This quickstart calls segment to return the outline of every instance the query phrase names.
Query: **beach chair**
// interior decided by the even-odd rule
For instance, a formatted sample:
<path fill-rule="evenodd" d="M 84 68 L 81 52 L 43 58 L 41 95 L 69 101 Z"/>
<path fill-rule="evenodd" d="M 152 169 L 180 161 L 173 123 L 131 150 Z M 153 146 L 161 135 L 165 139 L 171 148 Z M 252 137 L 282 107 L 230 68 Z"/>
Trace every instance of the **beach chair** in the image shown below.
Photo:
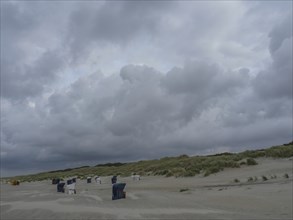
<path fill-rule="evenodd" d="M 112 184 L 115 184 L 117 181 L 117 176 L 113 176 L 111 179 Z"/>
<path fill-rule="evenodd" d="M 66 191 L 64 189 L 65 183 L 58 183 L 57 186 L 57 192 L 61 192 L 63 193 Z"/>
<path fill-rule="evenodd" d="M 133 180 L 134 181 L 139 181 L 140 179 L 140 175 L 133 175 L 131 176 Z"/>
<path fill-rule="evenodd" d="M 14 180 L 11 182 L 12 183 L 10 184 L 15 186 L 20 184 L 20 181 L 16 180 Z"/>
<path fill-rule="evenodd" d="M 74 194 L 76 194 L 75 185 L 75 183 L 70 183 L 72 184 L 68 184 L 67 187 L 68 193 L 69 195 Z"/>
<path fill-rule="evenodd" d="M 113 183 L 112 190 L 112 200 L 123 199 L 121 198 L 126 198 L 126 191 L 125 193 L 124 189 L 126 185 L 126 183 L 115 183 L 114 185 Z"/>
<path fill-rule="evenodd" d="M 101 178 L 98 176 L 96 176 L 95 179 L 96 183 L 101 184 Z"/>
<path fill-rule="evenodd" d="M 61 181 L 60 180 L 59 178 L 53 178 L 52 180 L 52 184 L 56 185 L 57 184 Z"/>

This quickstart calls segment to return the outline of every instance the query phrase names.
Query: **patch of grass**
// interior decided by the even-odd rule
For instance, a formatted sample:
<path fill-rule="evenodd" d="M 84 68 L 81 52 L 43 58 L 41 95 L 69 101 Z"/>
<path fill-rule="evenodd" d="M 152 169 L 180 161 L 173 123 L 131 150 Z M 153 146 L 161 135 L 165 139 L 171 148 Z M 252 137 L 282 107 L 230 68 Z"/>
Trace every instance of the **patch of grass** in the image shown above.
<path fill-rule="evenodd" d="M 257 165 L 257 162 L 252 158 L 247 158 L 246 163 L 248 165 Z"/>
<path fill-rule="evenodd" d="M 205 170 L 204 177 L 205 177 L 209 176 L 211 173 L 208 169 L 206 172 Z"/>
<path fill-rule="evenodd" d="M 222 168 L 216 167 L 211 167 L 207 168 L 205 173 L 204 176 L 207 176 L 211 174 L 219 172 L 221 169 Z"/>
<path fill-rule="evenodd" d="M 265 150 L 266 154 L 266 157 L 281 158 L 285 158 L 293 156 L 293 146 L 292 142 L 289 143 L 282 146 L 275 146 Z"/>
<path fill-rule="evenodd" d="M 245 165 L 248 164 L 244 161 L 241 161 L 240 164 L 241 165 Z"/>

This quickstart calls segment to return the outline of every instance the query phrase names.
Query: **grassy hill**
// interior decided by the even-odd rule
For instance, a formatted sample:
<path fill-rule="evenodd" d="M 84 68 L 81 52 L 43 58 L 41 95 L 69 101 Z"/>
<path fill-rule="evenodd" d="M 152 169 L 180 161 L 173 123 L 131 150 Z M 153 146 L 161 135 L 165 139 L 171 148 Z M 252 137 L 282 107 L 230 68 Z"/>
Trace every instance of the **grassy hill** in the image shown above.
<path fill-rule="evenodd" d="M 22 182 L 27 181 L 38 181 L 55 178 L 63 178 L 63 179 L 75 176 L 81 179 L 94 175 L 103 176 L 117 175 L 124 176 L 128 176 L 134 173 L 142 175 L 162 175 L 167 177 L 171 176 L 182 177 L 191 177 L 200 174 L 204 176 L 219 172 L 227 168 L 237 168 L 244 166 L 256 165 L 255 157 L 256 158 L 264 157 L 279 158 L 293 157 L 293 142 L 279 146 L 275 146 L 265 149 L 244 151 L 240 153 L 224 153 L 206 156 L 194 156 L 182 155 L 175 157 L 166 157 L 154 160 L 148 160 L 129 163 L 113 163 L 99 164 L 95 166 L 85 166 L 81 167 L 40 173 L 31 175 L 19 176 L 8 179 L 17 179 Z"/>

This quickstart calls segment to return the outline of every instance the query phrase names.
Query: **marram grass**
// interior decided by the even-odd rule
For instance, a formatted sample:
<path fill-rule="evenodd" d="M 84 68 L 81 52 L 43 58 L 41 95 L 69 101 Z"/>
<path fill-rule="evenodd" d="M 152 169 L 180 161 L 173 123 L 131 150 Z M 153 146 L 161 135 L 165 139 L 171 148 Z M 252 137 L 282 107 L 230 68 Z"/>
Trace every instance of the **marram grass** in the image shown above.
<path fill-rule="evenodd" d="M 77 168 L 73 168 L 40 173 L 30 175 L 18 176 L 11 178 L 2 178 L 2 180 L 16 179 L 22 182 L 40 181 L 55 178 L 63 178 L 63 179 L 75 176 L 80 179 L 84 179 L 88 176 L 92 176 L 96 175 L 101 176 L 109 176 L 114 175 L 129 176 L 133 173 L 141 175 L 157 175 L 169 177 L 173 176 L 178 177 L 191 177 L 197 175 L 209 176 L 214 173 L 220 172 L 226 168 L 238 168 L 242 166 L 252 165 L 256 165 L 257 163 L 255 159 L 261 157 L 284 158 L 293 157 L 293 142 L 279 146 L 274 146 L 266 149 L 245 151 L 240 153 L 227 153 L 205 156 L 192 156 L 182 155 L 175 157 L 166 157 L 154 160 L 148 160 L 129 163 L 115 163 L 99 164 L 93 167 L 85 166 Z M 252 181 L 251 177 L 248 181 Z"/>

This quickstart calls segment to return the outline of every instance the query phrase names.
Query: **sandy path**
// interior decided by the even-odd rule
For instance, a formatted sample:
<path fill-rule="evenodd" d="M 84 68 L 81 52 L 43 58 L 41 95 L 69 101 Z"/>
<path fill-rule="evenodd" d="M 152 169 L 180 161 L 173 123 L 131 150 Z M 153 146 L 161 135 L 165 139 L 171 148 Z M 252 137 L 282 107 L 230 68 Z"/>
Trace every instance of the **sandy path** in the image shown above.
<path fill-rule="evenodd" d="M 206 177 L 199 176 L 188 178 L 142 177 L 142 181 L 132 181 L 131 177 L 123 178 L 118 178 L 119 182 L 126 182 L 127 199 L 112 201 L 110 177 L 103 177 L 101 185 L 93 183 L 88 184 L 83 180 L 77 180 L 77 195 L 70 195 L 56 192 L 56 186 L 47 181 L 31 183 L 23 183 L 17 187 L 5 184 L 1 185 L 1 220 L 8 219 L 102 219 L 292 219 L 292 169 L 293 161 L 289 159 L 260 159 L 259 165 L 225 170 L 217 174 Z M 258 176 L 258 181 L 254 183 L 248 183 L 246 178 Z M 265 175 L 269 178 L 266 182 L 261 180 L 261 175 Z M 290 175 L 289 179 L 282 177 L 286 172 Z M 234 178 L 240 179 L 240 183 L 233 183 Z M 271 175 L 276 175 L 277 179 L 270 179 Z M 180 192 L 180 189 L 186 189 L 188 191 Z"/>

